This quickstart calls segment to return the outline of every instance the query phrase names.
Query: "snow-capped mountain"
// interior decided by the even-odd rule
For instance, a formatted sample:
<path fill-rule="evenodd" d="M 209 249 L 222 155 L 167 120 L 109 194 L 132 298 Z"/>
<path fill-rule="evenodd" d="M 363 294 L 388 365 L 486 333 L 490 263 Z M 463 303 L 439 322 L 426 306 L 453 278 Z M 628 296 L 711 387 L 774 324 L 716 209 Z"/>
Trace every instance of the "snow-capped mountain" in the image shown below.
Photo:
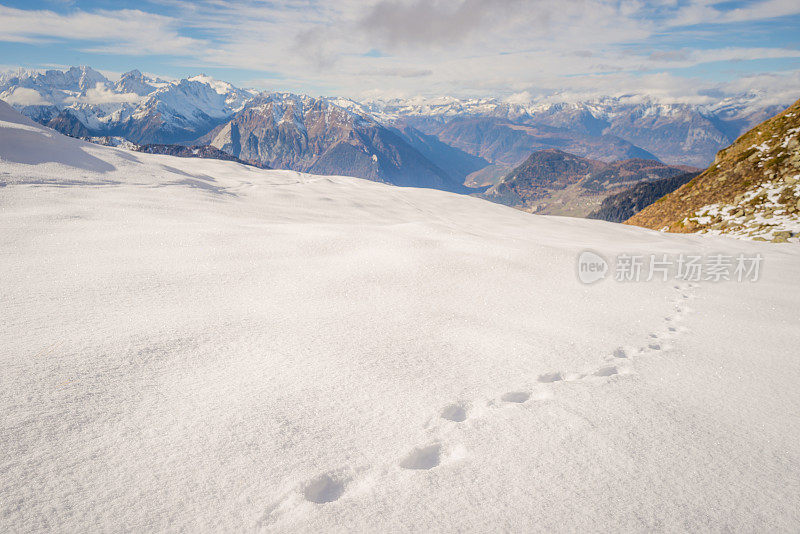
<path fill-rule="evenodd" d="M 238 110 L 258 92 L 243 90 L 203 75 L 172 82 L 146 76 L 136 69 L 124 74 L 114 83 L 97 71 L 85 66 L 71 68 L 66 71 L 49 70 L 43 73 L 24 71 L 9 73 L 0 78 L 0 99 L 4 100 L 32 119 L 71 135 L 86 132 L 96 136 L 123 136 L 136 143 L 162 143 L 191 141 L 204 134 Z"/>
<path fill-rule="evenodd" d="M 342 98 L 320 98 L 284 93 L 263 93 L 242 89 L 204 75 L 168 82 L 146 76 L 135 70 L 124 74 L 115 83 L 88 67 L 75 67 L 65 72 L 49 71 L 42 73 L 23 71 L 9 74 L 0 79 L 0 97 L 33 120 L 75 137 L 121 137 L 137 144 L 193 143 L 197 140 L 211 144 L 237 157 L 273 167 L 354 176 L 401 185 L 412 185 L 463 191 L 464 169 L 478 169 L 488 164 L 450 147 L 444 161 L 456 163 L 453 173 L 447 172 L 421 153 L 400 131 L 381 125 L 360 103 Z M 446 150 L 429 143 L 424 148 L 433 159 Z M 469 165 L 459 163 L 459 158 L 472 161 Z"/>
<path fill-rule="evenodd" d="M 202 75 L 169 82 L 132 70 L 114 81 L 87 66 L 41 72 L 19 70 L 0 75 L 0 97 L 31 119 L 74 137 L 117 136 L 139 144 L 213 142 L 238 157 L 255 160 L 274 167 L 357 176 L 396 183 L 426 183 L 450 189 L 453 182 L 491 186 L 536 150 L 558 149 L 583 157 L 609 162 L 633 158 L 659 159 L 669 164 L 706 166 L 720 149 L 730 144 L 742 132 L 778 110 L 758 104 L 757 94 L 721 101 L 712 106 L 666 103 L 631 97 L 601 99 L 578 103 L 514 102 L 486 98 L 465 100 L 450 97 L 358 102 L 344 98 L 315 98 L 284 93 L 259 93 Z"/>
<path fill-rule="evenodd" d="M 245 160 L 260 161 L 274 168 L 286 168 L 323 174 L 341 174 L 406 186 L 428 187 L 463 192 L 463 177 L 455 178 L 440 168 L 407 142 L 399 132 L 385 127 L 368 114 L 364 114 L 358 105 L 341 99 L 314 98 L 283 93 L 257 95 L 228 121 L 214 129 L 200 140 Z"/>
<path fill-rule="evenodd" d="M 138 70 L 133 70 L 122 75 L 120 79 L 114 85 L 116 91 L 122 93 L 131 93 L 144 96 L 156 90 L 156 86 Z"/>
<path fill-rule="evenodd" d="M 587 102 L 565 103 L 515 103 L 492 99 L 461 100 L 452 98 L 371 101 L 364 104 L 369 110 L 386 122 L 410 124 L 429 134 L 444 136 L 455 146 L 471 147 L 470 153 L 494 159 L 491 154 L 493 139 L 478 139 L 482 130 L 504 126 L 506 130 L 520 131 L 519 126 L 557 128 L 562 130 L 560 137 L 588 136 L 598 138 L 606 137 L 606 141 L 622 140 L 653 154 L 667 163 L 704 166 L 712 161 L 717 151 L 733 142 L 744 131 L 778 111 L 782 106 L 761 106 L 757 95 L 749 94 L 737 99 L 727 99 L 712 105 L 701 105 L 659 102 L 651 99 L 627 98 L 604 98 Z M 581 156 L 609 160 L 643 155 L 609 153 L 605 146 L 606 155 L 589 148 L 580 149 L 568 145 L 580 143 L 579 139 L 558 140 L 555 145 L 536 148 L 562 148 Z M 464 124 L 471 124 L 473 128 L 464 128 Z M 507 155 L 502 161 L 509 164 Z"/>
<path fill-rule="evenodd" d="M 201 136 L 240 109 L 256 93 L 242 90 L 227 84 L 214 83 L 212 79 L 204 77 L 196 77 L 169 84 L 148 95 L 125 121 L 120 121 L 114 126 L 116 135 L 121 135 L 136 143 L 165 143 L 191 141 Z"/>
<path fill-rule="evenodd" d="M 475 156 L 483 158 L 491 164 L 494 176 L 487 176 L 488 183 L 495 183 L 511 169 L 523 162 L 534 150 L 559 149 L 579 156 L 608 162 L 631 158 L 658 159 L 655 155 L 619 137 L 605 134 L 593 135 L 565 128 L 519 120 L 513 120 L 494 115 L 477 116 L 469 115 L 457 115 L 451 117 L 409 116 L 399 119 L 394 123 L 399 127 L 410 126 L 425 133 L 436 137 L 441 141 Z"/>
<path fill-rule="evenodd" d="M 47 103 L 55 105 L 72 102 L 77 97 L 86 93 L 96 88 L 98 84 L 108 88 L 111 84 L 107 78 L 90 67 L 72 67 L 65 71 L 49 70 L 43 73 L 21 69 L 0 75 L 0 86 L 4 100 L 16 107 L 30 103 Z"/>

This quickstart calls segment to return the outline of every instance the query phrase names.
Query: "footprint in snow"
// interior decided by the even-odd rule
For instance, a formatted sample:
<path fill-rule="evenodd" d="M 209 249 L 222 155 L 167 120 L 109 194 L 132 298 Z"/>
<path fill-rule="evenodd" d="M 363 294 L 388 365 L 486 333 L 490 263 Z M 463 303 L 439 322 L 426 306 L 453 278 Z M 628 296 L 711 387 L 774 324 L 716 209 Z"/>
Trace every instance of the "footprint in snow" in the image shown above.
<path fill-rule="evenodd" d="M 594 376 L 603 377 L 607 377 L 615 375 L 619 372 L 616 366 L 610 365 L 612 366 L 605 366 L 597 370 L 594 374 Z"/>
<path fill-rule="evenodd" d="M 529 399 L 531 395 L 529 392 L 521 391 L 515 391 L 506 393 L 501 396 L 501 400 L 505 402 L 516 403 L 524 403 Z"/>
<path fill-rule="evenodd" d="M 317 477 L 308 483 L 302 492 L 307 501 L 319 504 L 329 503 L 338 500 L 345 491 L 346 481 L 330 473 L 326 473 Z"/>
<path fill-rule="evenodd" d="M 467 415 L 466 409 L 462 405 L 458 404 L 452 404 L 447 406 L 442 410 L 441 415 L 442 418 L 453 422 L 461 422 L 466 421 Z"/>
<path fill-rule="evenodd" d="M 428 470 L 439 465 L 441 458 L 441 445 L 437 443 L 430 445 L 416 448 L 409 453 L 399 464 L 401 468 L 413 470 Z"/>
<path fill-rule="evenodd" d="M 552 372 L 543 374 L 538 377 L 538 381 L 542 383 L 551 383 L 563 380 L 563 374 L 560 372 Z"/>
<path fill-rule="evenodd" d="M 627 353 L 626 352 L 622 347 L 617 347 L 613 352 L 613 357 L 623 359 L 628 357 Z"/>
<path fill-rule="evenodd" d="M 659 343 L 650 343 L 648 346 L 649 349 L 654 350 L 656 351 L 661 350 L 661 344 Z"/>

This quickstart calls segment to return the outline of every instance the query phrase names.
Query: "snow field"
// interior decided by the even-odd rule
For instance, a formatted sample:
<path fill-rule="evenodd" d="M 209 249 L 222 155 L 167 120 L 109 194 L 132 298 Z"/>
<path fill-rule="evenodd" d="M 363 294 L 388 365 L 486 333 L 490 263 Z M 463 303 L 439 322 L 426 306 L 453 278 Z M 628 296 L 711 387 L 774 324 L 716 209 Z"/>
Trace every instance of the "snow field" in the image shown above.
<path fill-rule="evenodd" d="M 355 531 L 796 530 L 800 522 L 798 364 L 800 252 L 771 245 L 707 236 L 668 235 L 596 221 L 533 216 L 480 200 L 431 190 L 401 189 L 356 179 L 262 170 L 225 162 L 153 156 L 86 144 L 46 132 L 0 108 L 0 262 L 3 305 L 0 309 L 2 447 L 0 528 L 4 531 Z M 765 270 L 758 283 L 579 283 L 574 262 L 586 248 L 602 254 L 763 253 Z"/>

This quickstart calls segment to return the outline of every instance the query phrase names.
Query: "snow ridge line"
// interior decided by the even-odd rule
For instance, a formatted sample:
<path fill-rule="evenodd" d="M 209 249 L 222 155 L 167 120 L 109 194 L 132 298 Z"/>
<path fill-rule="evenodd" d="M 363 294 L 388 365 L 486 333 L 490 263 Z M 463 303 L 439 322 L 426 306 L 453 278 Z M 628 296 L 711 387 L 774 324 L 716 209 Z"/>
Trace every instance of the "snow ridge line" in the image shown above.
<path fill-rule="evenodd" d="M 457 461 L 465 457 L 464 450 L 457 445 L 449 445 L 451 435 L 468 430 L 464 424 L 484 410 L 508 409 L 515 408 L 534 409 L 538 402 L 545 402 L 554 398 L 553 388 L 562 382 L 584 382 L 597 386 L 635 374 L 634 363 L 639 358 L 670 352 L 674 349 L 674 338 L 688 329 L 681 324 L 687 314 L 693 311 L 687 304 L 696 297 L 697 283 L 687 283 L 673 286 L 676 296 L 672 301 L 673 311 L 664 318 L 665 327 L 650 333 L 638 346 L 618 346 L 603 358 L 601 364 L 589 371 L 578 372 L 550 371 L 528 379 L 539 386 L 507 391 L 496 398 L 483 399 L 483 403 L 458 400 L 441 408 L 438 415 L 425 424 L 432 438 L 406 452 L 396 464 L 401 470 L 427 471 L 447 462 Z M 329 470 L 308 481 L 298 485 L 268 506 L 265 512 L 256 522 L 256 529 L 268 528 L 297 507 L 310 503 L 320 506 L 337 501 L 351 490 L 356 494 L 359 487 L 370 486 L 376 482 L 376 478 L 389 475 L 393 467 L 386 465 L 378 468 L 367 466 Z M 583 419 L 591 426 L 596 426 L 584 415 L 560 404 L 564 409 Z"/>

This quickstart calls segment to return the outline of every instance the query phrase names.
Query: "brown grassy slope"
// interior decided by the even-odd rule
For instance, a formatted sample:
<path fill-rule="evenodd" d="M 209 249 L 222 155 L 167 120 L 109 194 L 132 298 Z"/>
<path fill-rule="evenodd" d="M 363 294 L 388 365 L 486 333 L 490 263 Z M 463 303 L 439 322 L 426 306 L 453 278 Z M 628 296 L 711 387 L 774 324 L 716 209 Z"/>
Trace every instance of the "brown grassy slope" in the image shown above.
<path fill-rule="evenodd" d="M 800 128 L 800 99 L 783 112 L 757 126 L 741 136 L 730 146 L 718 153 L 714 163 L 702 174 L 673 192 L 663 197 L 626 221 L 625 224 L 641 226 L 657 230 L 666 229 L 671 232 L 693 232 L 704 229 L 702 224 L 684 221 L 702 207 L 714 204 L 730 206 L 740 204 L 743 194 L 765 183 L 789 180 L 800 171 L 800 135 L 792 129 Z M 797 199 L 786 198 L 786 206 L 790 208 Z"/>

